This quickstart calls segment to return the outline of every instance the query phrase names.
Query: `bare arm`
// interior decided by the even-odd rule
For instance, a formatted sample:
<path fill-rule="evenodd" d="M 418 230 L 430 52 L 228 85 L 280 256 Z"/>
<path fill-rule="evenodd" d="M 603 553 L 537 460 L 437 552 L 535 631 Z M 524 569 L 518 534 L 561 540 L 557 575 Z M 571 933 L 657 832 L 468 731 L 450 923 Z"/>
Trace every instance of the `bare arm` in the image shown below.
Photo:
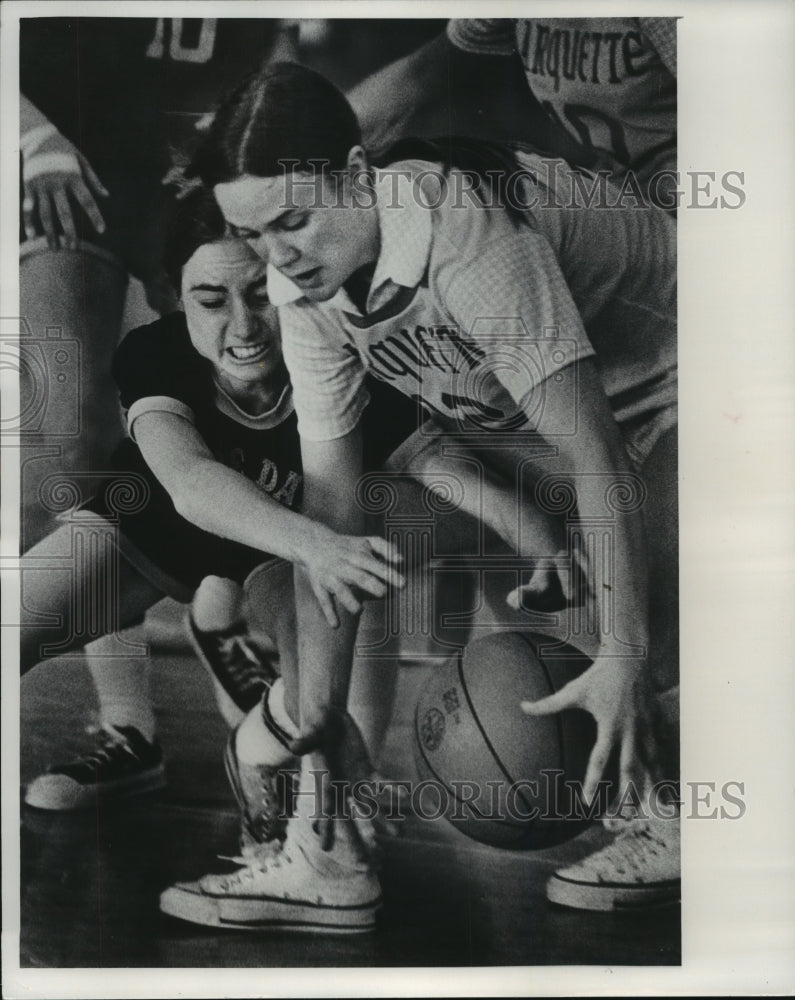
<path fill-rule="evenodd" d="M 306 574 L 299 569 L 295 574 L 300 673 L 299 715 L 301 731 L 304 735 L 323 728 L 329 709 L 343 712 L 346 707 L 355 636 L 361 604 L 354 600 L 338 611 L 339 626 L 332 630 L 311 598 L 311 584 Z M 329 529 L 345 534 L 360 534 L 364 526 L 364 514 L 355 502 L 355 487 L 362 470 L 361 438 L 358 427 L 343 438 L 321 443 L 302 441 L 305 484 L 305 510 L 308 517 L 315 518 Z"/>
<path fill-rule="evenodd" d="M 308 755 L 315 774 L 324 776 L 323 809 L 318 831 L 322 848 L 327 851 L 338 841 L 360 856 L 366 858 L 367 850 L 359 839 L 354 824 L 343 820 L 336 812 L 337 804 L 334 787 L 362 776 L 357 772 L 356 745 L 346 711 L 359 609 L 352 606 L 340 611 L 338 628 L 332 629 L 318 612 L 307 575 L 299 569 L 295 575 L 299 668 L 299 689 L 297 693 L 286 688 L 286 705 L 293 718 L 299 718 L 300 736 L 292 748 L 298 753 Z M 356 428 L 343 438 L 323 443 L 302 441 L 307 511 L 337 531 L 360 532 L 363 525 L 363 513 L 355 502 L 354 490 L 362 468 L 360 431 Z"/>
<path fill-rule="evenodd" d="M 362 81 L 347 95 L 360 120 L 364 144 L 370 153 L 377 156 L 399 139 L 409 136 L 468 135 L 483 138 L 525 140 L 544 146 L 548 141 L 549 122 L 530 92 L 518 56 L 492 55 L 461 51 L 443 33 L 415 51 Z"/>
<path fill-rule="evenodd" d="M 536 703 L 522 704 L 527 714 L 538 714 L 576 706 L 589 710 L 598 722 L 598 738 L 589 763 L 584 789 L 587 798 L 594 793 L 614 746 L 620 746 L 621 786 L 632 780 L 640 790 L 656 763 L 657 753 L 650 718 L 651 708 L 650 683 L 645 665 L 649 634 L 648 617 L 647 555 L 640 503 L 624 512 L 613 507 L 612 573 L 606 578 L 597 553 L 587 553 L 583 563 L 588 580 L 589 600 L 595 605 L 601 643 L 592 667 L 557 694 Z M 578 427 L 577 435 L 549 438 L 558 447 L 558 456 L 533 463 L 536 475 L 553 473 L 570 479 L 576 491 L 577 517 L 599 527 L 606 514 L 606 487 L 630 472 L 628 461 L 593 358 L 579 360 Z M 553 379 L 547 379 L 544 403 L 545 416 L 554 427 L 558 408 L 562 416 L 571 403 Z"/>
<path fill-rule="evenodd" d="M 146 412 L 137 417 L 134 427 L 137 442 L 145 460 L 171 497 L 177 511 L 190 522 L 207 531 L 291 561 L 305 571 L 318 614 L 335 621 L 333 598 L 354 608 L 359 606 L 352 589 L 357 588 L 377 597 L 383 596 L 389 573 L 385 560 L 396 555 L 383 539 L 346 536 L 285 507 L 270 497 L 244 476 L 218 462 L 192 424 L 177 414 L 165 412 Z"/>

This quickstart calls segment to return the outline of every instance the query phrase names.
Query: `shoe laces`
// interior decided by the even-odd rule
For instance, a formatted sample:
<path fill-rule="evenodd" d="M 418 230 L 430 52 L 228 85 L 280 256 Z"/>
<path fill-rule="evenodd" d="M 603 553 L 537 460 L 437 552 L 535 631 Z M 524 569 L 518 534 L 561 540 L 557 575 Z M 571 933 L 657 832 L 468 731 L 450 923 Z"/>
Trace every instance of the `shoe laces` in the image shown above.
<path fill-rule="evenodd" d="M 636 819 L 627 821 L 617 820 L 604 820 L 603 825 L 611 832 L 617 832 L 614 840 L 592 857 L 612 863 L 617 871 L 623 871 L 625 867 L 641 869 L 649 859 L 660 855 L 668 849 L 668 844 L 654 829 L 648 820 Z"/>
<path fill-rule="evenodd" d="M 231 889 L 251 881 L 258 875 L 272 869 L 281 867 L 283 859 L 288 863 L 292 863 L 292 858 L 285 853 L 283 842 L 277 839 L 259 844 L 240 855 L 234 856 L 217 855 L 220 859 L 234 863 L 241 866 L 237 871 L 223 878 L 226 889 Z"/>
<path fill-rule="evenodd" d="M 245 634 L 237 634 L 217 639 L 217 652 L 224 665 L 239 675 L 241 680 L 257 680 L 262 678 L 262 665 L 259 657 Z"/>
<path fill-rule="evenodd" d="M 289 798 L 288 777 L 283 777 L 281 768 L 267 765 L 256 765 L 259 784 L 259 808 L 252 816 L 247 808 L 245 823 L 256 842 L 255 847 L 267 846 L 274 838 L 275 831 L 279 828 L 282 808 L 278 785 L 279 780 L 285 781 L 285 790 Z"/>
<path fill-rule="evenodd" d="M 137 761 L 137 755 L 125 737 L 114 728 L 109 726 L 89 727 L 86 732 L 97 740 L 97 746 L 74 759 L 71 763 L 85 765 L 99 768 L 126 754 Z"/>

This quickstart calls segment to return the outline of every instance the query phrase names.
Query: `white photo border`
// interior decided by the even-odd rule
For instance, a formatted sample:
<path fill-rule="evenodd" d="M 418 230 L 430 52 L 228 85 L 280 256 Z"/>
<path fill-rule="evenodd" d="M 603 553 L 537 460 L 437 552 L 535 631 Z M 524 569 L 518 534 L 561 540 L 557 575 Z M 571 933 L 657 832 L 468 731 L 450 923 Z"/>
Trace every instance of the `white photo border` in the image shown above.
<path fill-rule="evenodd" d="M 795 982 L 795 799 L 792 794 L 795 732 L 792 720 L 795 583 L 795 340 L 792 336 L 795 198 L 790 177 L 795 146 L 791 96 L 795 89 L 795 7 L 780 0 L 703 0 L 615 2 L 554 0 L 556 16 L 639 15 L 678 16 L 679 171 L 743 172 L 744 204 L 736 210 L 683 208 L 679 214 L 682 783 L 742 781 L 747 811 L 740 821 L 683 821 L 683 955 L 681 968 L 567 968 L 396 969 L 250 970 L 121 969 L 55 970 L 19 969 L 19 740 L 16 629 L 2 629 L 3 797 L 3 996 L 54 997 L 501 995 L 539 996 L 789 994 Z M 18 317 L 18 20 L 30 16 L 142 16 L 142 3 L 5 0 L 0 11 L 2 124 L 1 285 L 0 317 Z M 153 2 L 146 3 L 147 14 L 202 17 L 212 8 L 224 17 L 467 17 L 496 12 L 505 17 L 548 13 L 551 2 L 387 2 Z M 15 556 L 17 546 L 18 452 L 3 447 L 2 556 Z M 3 572 L 3 621 L 12 621 L 18 601 L 14 573 Z M 18 413 L 13 373 L 1 371 L 4 412 Z"/>

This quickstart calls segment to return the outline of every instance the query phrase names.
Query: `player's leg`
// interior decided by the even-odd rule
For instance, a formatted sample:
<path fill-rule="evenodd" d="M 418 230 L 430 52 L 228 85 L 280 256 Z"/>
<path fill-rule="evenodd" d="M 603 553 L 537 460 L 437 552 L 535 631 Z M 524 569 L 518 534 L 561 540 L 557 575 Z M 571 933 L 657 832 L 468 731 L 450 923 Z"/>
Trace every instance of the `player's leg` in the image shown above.
<path fill-rule="evenodd" d="M 250 576 L 245 589 L 231 579 L 212 576 L 204 579 L 198 588 L 186 624 L 197 655 L 213 677 L 218 705 L 231 729 L 225 753 L 227 775 L 241 811 L 241 847 L 246 856 L 266 844 L 283 840 L 292 798 L 291 768 L 296 761 L 287 744 L 296 731 L 284 707 L 284 684 L 276 669 L 290 671 L 295 643 L 291 564 L 273 561 L 258 568 Z"/>
<path fill-rule="evenodd" d="M 261 924 L 315 932 L 358 932 L 371 929 L 381 893 L 376 876 L 350 851 L 350 844 L 358 841 L 358 832 L 351 842 L 341 835 L 331 852 L 322 851 L 313 828 L 316 818 L 316 779 L 308 758 L 298 762 L 288 747 L 299 731 L 287 706 L 297 701 L 297 635 L 291 564 L 275 561 L 255 569 L 246 582 L 249 621 L 255 634 L 265 629 L 278 649 L 282 676 L 269 687 L 261 701 L 230 736 L 226 754 L 227 773 L 242 812 L 242 868 L 232 876 L 206 876 L 197 882 L 177 884 L 164 892 L 161 898 L 162 911 L 192 922 L 217 926 L 255 927 Z M 364 745 L 354 725 L 349 732 L 360 752 Z M 290 778 L 301 771 L 300 786 L 295 789 Z M 365 683 L 364 705 L 369 704 L 369 689 Z M 370 766 L 366 752 L 362 752 L 363 767 Z"/>
<path fill-rule="evenodd" d="M 98 797 L 116 797 L 134 794 L 160 787 L 165 783 L 162 755 L 156 740 L 148 686 L 148 660 L 131 654 L 122 629 L 140 620 L 146 610 L 163 596 L 162 591 L 148 580 L 117 550 L 103 549 L 116 566 L 90 564 L 73 557 L 78 550 L 90 548 L 96 540 L 96 526 L 66 524 L 32 548 L 23 560 L 21 658 L 23 671 L 40 662 L 40 669 L 57 669 L 57 659 L 48 665 L 47 655 L 61 655 L 83 646 L 97 687 L 100 707 L 100 726 L 94 746 L 74 761 L 55 765 L 28 786 L 24 801 L 41 809 L 72 810 L 95 805 Z M 117 607 L 96 607 L 97 618 L 107 625 L 112 632 L 86 643 L 86 632 L 81 628 L 80 609 L 95 598 L 97 577 L 111 579 L 118 573 Z"/>
<path fill-rule="evenodd" d="M 380 883 L 372 867 L 348 852 L 339 830 L 345 823 L 350 830 L 350 820 L 340 820 L 335 846 L 329 851 L 322 850 L 316 832 L 315 779 L 309 759 L 304 757 L 301 766 L 300 791 L 295 816 L 289 821 L 285 841 L 272 842 L 246 858 L 243 867 L 231 875 L 207 875 L 195 882 L 175 884 L 160 896 L 160 908 L 164 913 L 195 923 L 232 929 L 285 930 L 312 933 L 360 933 L 374 930 L 376 913 L 381 901 Z"/>
<path fill-rule="evenodd" d="M 43 237 L 23 243 L 20 252 L 20 302 L 21 312 L 20 359 L 22 494 L 22 547 L 23 552 L 57 527 L 53 513 L 43 505 L 40 492 L 48 476 L 61 473 L 67 480 L 71 473 L 85 480 L 86 473 L 106 471 L 111 451 L 123 434 L 116 387 L 110 376 L 111 361 L 119 339 L 128 276 L 111 252 L 81 241 L 75 250 L 51 250 Z"/>
<path fill-rule="evenodd" d="M 416 481 L 399 482 L 400 509 L 404 510 L 411 504 L 411 495 L 418 510 L 428 510 L 422 491 L 436 493 L 441 501 L 484 524 L 502 540 L 510 552 L 528 560 L 522 583 L 510 597 L 510 604 L 544 611 L 562 608 L 573 592 L 572 570 L 565 552 L 565 534 L 560 519 L 539 509 L 532 499 L 532 488 L 525 485 L 521 502 L 517 488 L 524 455 L 520 447 L 494 449 L 458 443 L 455 435 L 431 423 L 399 449 L 393 457 L 402 469 Z M 458 531 L 454 518 L 440 518 L 435 520 L 436 544 L 443 550 L 446 544 L 444 533 Z M 388 468 L 396 469 L 391 459 Z"/>
<path fill-rule="evenodd" d="M 85 655 L 97 697 L 100 728 L 132 728 L 150 744 L 155 743 L 156 723 L 151 698 L 150 682 L 151 664 L 148 657 L 120 658 L 116 653 L 116 642 L 104 637 L 85 646 Z"/>
<path fill-rule="evenodd" d="M 218 708 L 230 728 L 238 727 L 245 717 L 259 702 L 264 691 L 275 679 L 278 654 L 274 642 L 263 633 L 252 635 L 246 620 L 243 588 L 233 579 L 211 575 L 204 578 L 197 589 L 186 622 L 188 634 L 198 658 L 207 669 L 212 679 Z"/>
<path fill-rule="evenodd" d="M 109 539 L 103 529 L 116 530 L 108 523 L 92 515 L 91 522 L 74 521 L 61 526 L 34 546 L 21 560 L 21 670 L 23 674 L 38 664 L 45 670 L 47 659 L 68 653 L 109 632 L 123 629 L 139 621 L 145 611 L 164 596 L 163 590 L 147 579 Z M 109 592 L 100 585 L 114 579 L 119 582 L 112 595 L 104 601 L 101 596 Z M 87 609 L 94 609 L 90 636 L 83 625 Z M 96 555 L 96 558 L 81 558 L 81 554 Z M 103 537 L 97 538 L 97 527 Z"/>
<path fill-rule="evenodd" d="M 354 656 L 348 696 L 348 710 L 359 730 L 372 763 L 378 768 L 393 712 L 398 670 L 397 655 L 386 657 L 369 657 L 362 651 Z M 384 634 L 386 601 L 365 601 L 357 636 L 357 643 L 367 644 L 376 641 Z"/>

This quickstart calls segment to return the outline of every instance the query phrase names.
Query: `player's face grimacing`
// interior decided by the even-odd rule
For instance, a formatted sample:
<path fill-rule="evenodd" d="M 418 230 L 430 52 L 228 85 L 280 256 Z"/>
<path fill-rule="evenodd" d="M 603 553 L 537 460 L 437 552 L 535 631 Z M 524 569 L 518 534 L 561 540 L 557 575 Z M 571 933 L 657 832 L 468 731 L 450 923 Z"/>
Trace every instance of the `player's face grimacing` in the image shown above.
<path fill-rule="evenodd" d="M 221 384 L 234 395 L 236 389 L 251 389 L 253 383 L 270 384 L 274 376 L 283 373 L 281 342 L 277 311 L 267 298 L 266 265 L 243 240 L 226 239 L 200 246 L 183 267 L 181 293 L 191 342 L 199 354 L 211 361 Z"/>
<path fill-rule="evenodd" d="M 333 181 L 299 173 L 264 178 L 247 175 L 215 187 L 214 194 L 232 232 L 249 243 L 254 250 L 293 282 L 308 300 L 321 301 L 329 300 L 356 270 L 378 259 L 379 242 L 377 213 L 365 196 L 358 203 L 353 178 L 361 168 L 355 161 L 344 176 Z"/>

